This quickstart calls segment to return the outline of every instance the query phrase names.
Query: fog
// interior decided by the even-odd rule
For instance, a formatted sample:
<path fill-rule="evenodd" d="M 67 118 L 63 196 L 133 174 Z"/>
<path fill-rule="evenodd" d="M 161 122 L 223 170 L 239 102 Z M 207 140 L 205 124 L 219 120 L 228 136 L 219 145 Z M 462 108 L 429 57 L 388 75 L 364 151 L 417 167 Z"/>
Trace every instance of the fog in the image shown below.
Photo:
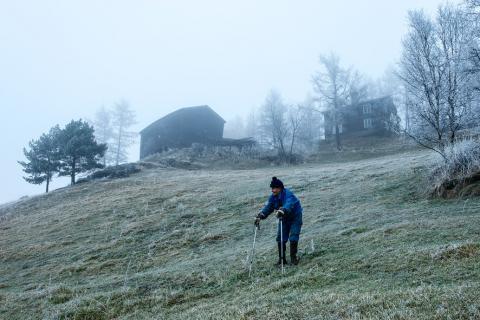
<path fill-rule="evenodd" d="M 239 115 L 243 116 L 262 103 L 271 88 L 278 90 L 288 102 L 302 101 L 312 89 L 311 76 L 318 68 L 318 55 L 335 51 L 345 63 L 374 78 L 381 76 L 388 67 L 397 64 L 401 51 L 401 40 L 407 29 L 406 15 L 409 9 L 423 8 L 432 13 L 441 2 L 436 0 L 420 1 L 335 1 L 224 1 L 47 1 L 4 1 L 0 2 L 0 114 L 2 121 L 0 134 L 2 185 L 0 195 L 0 203 L 43 192 L 44 186 L 30 185 L 22 179 L 23 172 L 16 161 L 25 159 L 21 148 L 56 124 L 64 125 L 72 119 L 91 119 L 100 105 L 109 106 L 124 98 L 136 112 L 138 122 L 134 129 L 138 131 L 162 116 L 180 107 L 207 104 L 227 120 Z M 131 149 L 130 160 L 138 160 L 138 145 Z M 53 187 L 65 185 L 69 181 L 54 179 Z"/>

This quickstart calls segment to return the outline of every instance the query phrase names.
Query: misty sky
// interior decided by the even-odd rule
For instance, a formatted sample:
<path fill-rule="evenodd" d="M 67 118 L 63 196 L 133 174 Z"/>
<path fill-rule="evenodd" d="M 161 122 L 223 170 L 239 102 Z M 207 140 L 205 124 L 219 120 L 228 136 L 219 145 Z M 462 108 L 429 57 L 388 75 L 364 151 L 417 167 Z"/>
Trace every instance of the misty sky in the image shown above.
<path fill-rule="evenodd" d="M 401 51 L 401 39 L 407 28 L 406 14 L 409 9 L 423 8 L 431 14 L 442 1 L 436 0 L 416 1 L 412 0 L 394 1 L 377 0 L 351 1 L 293 1 L 271 0 L 211 1 L 121 0 L 43 1 L 0 0 L 0 112 L 1 182 L 0 203 L 13 200 L 19 197 L 43 192 L 44 186 L 29 185 L 22 178 L 22 171 L 16 160 L 23 160 L 22 147 L 56 124 L 64 125 L 72 119 L 92 119 L 98 107 L 111 105 L 121 99 L 126 99 L 137 112 L 138 130 L 178 107 L 208 104 L 227 120 L 238 114 L 244 115 L 251 109 L 260 105 L 270 89 L 276 88 L 288 102 L 301 102 L 311 90 L 311 75 L 318 67 L 318 54 L 334 51 L 340 55 L 344 64 L 353 66 L 372 77 L 380 77 L 385 69 L 397 62 Z M 67 183 L 63 180 L 54 183 L 54 187 Z M 137 160 L 137 149 L 130 159 Z"/>

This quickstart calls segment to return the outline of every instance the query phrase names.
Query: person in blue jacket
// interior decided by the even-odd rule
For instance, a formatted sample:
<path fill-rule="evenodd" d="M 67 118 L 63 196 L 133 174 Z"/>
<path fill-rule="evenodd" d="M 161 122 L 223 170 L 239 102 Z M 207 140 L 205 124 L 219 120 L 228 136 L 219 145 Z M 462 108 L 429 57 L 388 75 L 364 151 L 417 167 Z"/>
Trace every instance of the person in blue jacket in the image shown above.
<path fill-rule="evenodd" d="M 266 204 L 256 217 L 255 221 L 255 225 L 258 226 L 261 220 L 266 219 L 272 212 L 276 211 L 277 218 L 282 219 L 283 231 L 283 243 L 281 243 L 280 228 L 280 223 L 278 228 L 276 240 L 278 244 L 279 259 L 277 264 L 281 264 L 283 259 L 283 263 L 286 264 L 285 254 L 286 248 L 286 242 L 290 240 L 290 256 L 292 264 L 297 265 L 300 259 L 297 256 L 299 236 L 301 231 L 303 210 L 300 202 L 293 192 L 283 186 L 283 182 L 276 177 L 273 177 L 270 185 L 272 192 Z"/>

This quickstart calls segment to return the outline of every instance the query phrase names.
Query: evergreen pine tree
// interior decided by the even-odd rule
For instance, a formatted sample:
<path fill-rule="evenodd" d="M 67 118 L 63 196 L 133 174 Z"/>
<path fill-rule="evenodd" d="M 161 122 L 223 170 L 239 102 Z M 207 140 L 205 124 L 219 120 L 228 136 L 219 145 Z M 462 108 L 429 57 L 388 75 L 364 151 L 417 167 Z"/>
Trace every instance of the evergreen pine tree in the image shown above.
<path fill-rule="evenodd" d="M 60 150 L 58 142 L 58 138 L 61 131 L 58 125 L 49 130 L 48 134 L 44 134 L 37 140 L 32 140 L 29 144 L 30 150 L 23 149 L 24 154 L 28 162 L 22 161 L 17 162 L 23 167 L 23 171 L 29 175 L 23 178 L 28 182 L 34 184 L 41 184 L 46 181 L 46 191 L 48 194 L 50 183 L 54 174 L 59 171 L 60 159 Z"/>
<path fill-rule="evenodd" d="M 71 185 L 75 184 L 76 175 L 94 169 L 103 167 L 101 160 L 105 153 L 107 148 L 107 144 L 100 144 L 95 141 L 94 128 L 86 122 L 81 120 L 76 121 L 72 120 L 61 132 L 59 140 L 60 144 L 61 160 L 59 176 L 71 176 Z"/>

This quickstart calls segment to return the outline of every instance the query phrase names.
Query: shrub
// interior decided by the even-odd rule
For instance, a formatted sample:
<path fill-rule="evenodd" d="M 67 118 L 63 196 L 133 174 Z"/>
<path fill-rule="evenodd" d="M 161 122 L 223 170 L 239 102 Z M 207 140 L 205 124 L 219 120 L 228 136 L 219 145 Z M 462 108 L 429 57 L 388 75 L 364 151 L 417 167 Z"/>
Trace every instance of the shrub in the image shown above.
<path fill-rule="evenodd" d="M 469 139 L 460 141 L 448 147 L 445 151 L 445 159 L 439 157 L 434 163 L 432 168 L 431 177 L 434 189 L 438 192 L 442 193 L 444 189 L 452 189 L 459 185 L 463 185 L 480 172 L 480 142 Z"/>

